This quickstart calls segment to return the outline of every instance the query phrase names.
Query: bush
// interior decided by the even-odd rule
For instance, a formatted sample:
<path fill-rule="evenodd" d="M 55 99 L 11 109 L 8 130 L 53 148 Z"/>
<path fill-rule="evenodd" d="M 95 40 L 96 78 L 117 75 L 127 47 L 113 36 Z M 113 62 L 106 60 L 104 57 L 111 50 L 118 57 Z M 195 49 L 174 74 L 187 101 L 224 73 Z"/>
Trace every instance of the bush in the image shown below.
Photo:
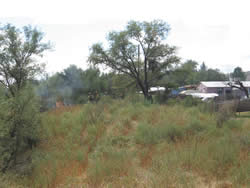
<path fill-rule="evenodd" d="M 218 112 L 216 114 L 216 119 L 217 127 L 222 127 L 222 125 L 232 117 L 234 116 L 236 107 L 234 102 L 227 102 L 229 103 L 224 103 L 219 105 L 218 108 Z"/>
<path fill-rule="evenodd" d="M 26 88 L 17 93 L 15 97 L 9 98 L 8 99 L 4 98 L 0 101 L 0 118 L 1 116 L 0 125 L 0 167 L 1 171 L 5 172 L 9 168 L 22 165 L 19 163 L 25 163 L 26 166 L 25 169 L 30 170 L 30 168 L 26 168 L 31 161 L 31 155 L 26 152 L 36 145 L 39 139 L 39 130 L 41 122 L 39 112 L 39 105 L 37 100 L 32 89 L 30 88 Z"/>

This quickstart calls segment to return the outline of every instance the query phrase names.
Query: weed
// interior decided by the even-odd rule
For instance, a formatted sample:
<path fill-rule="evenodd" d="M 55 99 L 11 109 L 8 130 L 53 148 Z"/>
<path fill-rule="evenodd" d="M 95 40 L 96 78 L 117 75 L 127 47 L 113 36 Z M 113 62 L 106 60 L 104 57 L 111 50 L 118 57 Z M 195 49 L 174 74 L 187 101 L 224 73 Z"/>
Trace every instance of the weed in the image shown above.
<path fill-rule="evenodd" d="M 201 178 L 208 180 L 203 185 L 208 185 L 210 180 L 228 180 L 236 187 L 249 187 L 249 166 L 250 138 L 248 133 L 249 127 L 249 119 L 231 118 L 223 122 L 223 126 L 218 129 L 216 125 L 217 115 L 199 111 L 199 107 L 185 107 L 179 104 L 167 105 L 160 105 L 154 104 L 144 105 L 143 99 L 139 103 L 140 97 L 132 103 L 128 99 L 122 100 L 116 100 L 106 99 L 95 104 L 59 109 L 49 112 L 43 113 L 41 140 L 32 157 L 32 163 L 34 167 L 33 174 L 23 179 L 13 178 L 3 179 L 0 174 L 0 185 L 9 187 L 19 185 L 26 187 L 123 187 L 199 187 Z"/>
<path fill-rule="evenodd" d="M 186 129 L 187 134 L 193 135 L 197 133 L 201 132 L 207 129 L 207 127 L 202 125 L 201 126 L 201 122 L 197 120 L 193 121 L 186 127 Z"/>
<path fill-rule="evenodd" d="M 163 140 L 166 140 L 174 142 L 183 138 L 183 129 L 175 125 L 164 125 L 153 127 L 149 125 L 145 124 L 140 124 L 137 129 L 135 138 L 137 143 L 142 144 L 156 144 Z"/>
<path fill-rule="evenodd" d="M 95 185 L 99 185 L 102 181 L 106 180 L 107 181 L 111 181 L 120 176 L 122 176 L 128 174 L 131 161 L 128 153 L 124 150 L 115 150 L 115 149 L 111 147 L 107 147 L 101 151 L 97 151 L 100 153 L 95 153 L 92 157 L 87 173 L 89 183 Z"/>
<path fill-rule="evenodd" d="M 243 121 L 241 120 L 236 119 L 232 119 L 230 120 L 225 123 L 225 127 L 228 127 L 229 129 L 240 130 L 241 130 L 243 123 Z"/>

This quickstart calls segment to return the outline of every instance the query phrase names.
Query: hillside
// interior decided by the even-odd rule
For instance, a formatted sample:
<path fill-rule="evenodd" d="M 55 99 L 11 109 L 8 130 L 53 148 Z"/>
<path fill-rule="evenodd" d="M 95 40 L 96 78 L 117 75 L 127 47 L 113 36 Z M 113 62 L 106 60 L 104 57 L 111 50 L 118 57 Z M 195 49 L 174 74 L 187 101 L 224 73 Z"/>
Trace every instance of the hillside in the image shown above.
<path fill-rule="evenodd" d="M 201 111 L 200 107 L 185 107 L 181 105 L 149 105 L 132 98 L 125 100 L 112 100 L 107 98 L 97 104 L 87 104 L 82 106 L 64 107 L 43 114 L 43 125 L 42 140 L 34 154 L 34 172 L 27 178 L 17 178 L 3 177 L 2 186 L 13 187 L 20 185 L 27 187 L 144 187 L 250 187 L 250 114 L 246 113 L 230 120 L 223 124 L 222 128 L 217 128 L 215 115 Z"/>

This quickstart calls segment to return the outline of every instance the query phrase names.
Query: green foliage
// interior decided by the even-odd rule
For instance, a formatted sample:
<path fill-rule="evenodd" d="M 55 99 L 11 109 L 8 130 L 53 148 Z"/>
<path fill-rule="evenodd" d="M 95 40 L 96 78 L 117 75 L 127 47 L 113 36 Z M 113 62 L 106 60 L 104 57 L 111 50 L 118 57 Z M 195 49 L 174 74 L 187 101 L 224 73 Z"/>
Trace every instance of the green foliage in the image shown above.
<path fill-rule="evenodd" d="M 97 150 L 97 151 L 93 156 L 92 154 L 90 162 L 90 166 L 88 169 L 88 180 L 89 180 L 91 184 L 96 185 L 100 184 L 103 180 L 107 180 L 112 181 L 112 179 L 117 178 L 124 175 L 128 173 L 130 168 L 129 166 L 130 164 L 130 159 L 129 161 L 130 156 L 128 152 L 125 150 L 116 150 L 115 148 L 108 146 L 107 146 L 101 150 Z"/>
<path fill-rule="evenodd" d="M 94 125 L 98 123 L 99 121 L 103 121 L 104 115 L 103 117 L 105 105 L 101 103 L 98 104 L 86 104 L 84 110 L 84 114 L 85 112 L 86 116 L 85 120 L 88 125 Z"/>
<path fill-rule="evenodd" d="M 206 76 L 201 74 L 200 76 L 203 82 L 204 81 L 225 81 L 227 80 L 227 76 L 226 78 L 225 74 L 221 73 L 220 70 L 216 69 L 208 69 L 207 72 L 207 76 L 205 77 L 202 76 Z"/>
<path fill-rule="evenodd" d="M 179 59 L 176 55 L 176 47 L 164 43 L 170 29 L 169 25 L 163 21 L 159 20 L 155 20 L 150 22 L 142 22 L 130 21 L 125 30 L 118 32 L 110 32 L 108 35 L 109 48 L 105 50 L 102 44 L 94 44 L 91 49 L 90 55 L 88 61 L 95 65 L 103 65 L 111 69 L 116 72 L 126 75 L 132 79 L 142 91 L 146 99 L 150 98 L 148 91 L 150 86 L 155 84 L 166 75 L 166 74 L 173 65 L 178 63 Z M 140 53 L 142 53 L 143 59 L 140 58 Z"/>
<path fill-rule="evenodd" d="M 199 82 L 198 77 L 198 72 L 197 67 L 198 63 L 195 61 L 191 60 L 187 60 L 187 61 L 180 65 L 180 67 L 179 67 L 170 74 L 170 82 L 177 84 L 179 86 L 187 85 L 188 84 L 196 84 Z"/>
<path fill-rule="evenodd" d="M 0 113 L 1 120 L 0 121 L 0 154 L 0 166 L 1 170 L 5 172 L 8 169 L 17 165 L 17 164 L 20 159 L 20 157 L 25 158 L 25 162 L 30 162 L 30 155 L 24 156 L 25 152 L 29 151 L 32 147 L 36 145 L 39 140 L 40 120 L 39 107 L 38 102 L 31 87 L 28 87 L 16 93 L 16 97 L 5 99 L 0 101 L 1 108 Z"/>
<path fill-rule="evenodd" d="M 39 85 L 36 89 L 37 94 L 41 97 L 43 104 L 42 108 L 45 110 L 49 109 L 53 107 L 58 96 L 60 96 L 63 98 L 63 102 L 67 105 L 78 104 L 83 104 L 88 102 L 88 95 L 92 95 L 97 92 L 99 97 L 106 93 L 110 90 L 111 85 L 109 85 L 109 81 L 111 80 L 112 76 L 100 73 L 99 69 L 91 68 L 83 71 L 82 69 L 75 66 L 75 65 L 71 65 L 59 73 L 57 73 L 41 81 Z"/>
<path fill-rule="evenodd" d="M 26 26 L 21 29 L 19 29 L 12 25 L 8 24 L 0 28 L 0 78 L 1 88 L 4 87 L 4 94 L 1 95 L 0 106 L 0 168 L 2 172 L 10 169 L 14 169 L 19 173 L 29 173 L 31 170 L 31 154 L 30 150 L 36 145 L 39 139 L 40 118 L 39 111 L 39 104 L 34 94 L 33 88 L 27 85 L 31 83 L 35 76 L 42 72 L 44 68 L 44 64 L 40 64 L 35 61 L 38 57 L 42 57 L 43 53 L 51 48 L 50 43 L 42 43 L 43 33 L 36 28 L 32 28 L 31 26 Z"/>
<path fill-rule="evenodd" d="M 42 140 L 33 155 L 34 172 L 22 182 L 25 187 L 77 187 L 81 186 L 86 187 L 121 187 L 125 184 L 128 188 L 141 186 L 150 187 L 166 187 L 170 186 L 191 187 L 207 185 L 207 181 L 213 181 L 216 186 L 223 185 L 224 180 L 236 187 L 249 186 L 249 138 L 248 134 L 249 123 L 247 118 L 227 120 L 220 129 L 216 128 L 216 115 L 200 111 L 199 107 L 185 107 L 179 104 L 167 105 L 154 104 L 146 107 L 143 100 L 130 102 L 128 97 L 123 100 L 113 100 L 108 97 L 95 104 L 90 103 L 80 106 L 57 109 L 43 113 Z"/>
<path fill-rule="evenodd" d="M 250 175 L 249 177 L 250 169 L 250 160 L 245 160 L 247 161 L 243 161 L 240 166 L 235 167 L 232 171 L 232 175 L 234 183 L 239 187 L 242 185 L 250 186 Z"/>
<path fill-rule="evenodd" d="M 197 120 L 195 120 L 189 124 L 186 128 L 187 135 L 188 134 L 194 135 L 207 129 L 207 127 L 201 124 L 201 122 Z"/>
<path fill-rule="evenodd" d="M 35 62 L 35 58 L 42 56 L 45 51 L 51 48 L 50 44 L 42 42 L 43 37 L 43 33 L 36 28 L 32 28 L 31 26 L 26 26 L 21 29 L 19 29 L 12 25 L 8 24 L 0 28 L 0 83 L 3 84 L 6 89 L 8 89 L 9 95 L 13 96 L 21 89 L 25 86 L 28 80 L 34 79 L 34 76 L 41 72 L 45 66 L 43 64 L 39 64 Z"/>
<path fill-rule="evenodd" d="M 227 80 L 227 79 L 226 75 L 221 72 L 217 69 L 211 69 L 210 67 L 208 70 L 204 62 L 202 64 L 198 70 L 197 65 L 199 64 L 195 61 L 191 60 L 188 60 L 182 64 L 181 65 L 174 68 L 170 73 L 170 74 L 164 77 L 161 82 L 170 83 L 176 86 L 179 86 L 197 84 L 202 81 L 223 81 Z"/>
<path fill-rule="evenodd" d="M 156 127 L 151 126 L 146 124 L 140 124 L 137 129 L 135 139 L 137 143 L 142 144 L 150 145 L 151 144 L 156 144 L 162 141 L 162 140 L 166 140 L 174 142 L 183 138 L 183 129 L 182 129 L 175 125 L 163 125 Z"/>
<path fill-rule="evenodd" d="M 238 79 L 240 81 L 245 81 L 246 80 L 246 76 L 241 67 L 236 67 L 233 72 L 232 75 L 232 76 L 234 79 Z"/>
<path fill-rule="evenodd" d="M 203 62 L 200 67 L 199 72 L 198 70 L 198 75 L 197 77 L 199 81 L 226 81 L 227 79 L 226 75 L 219 70 L 220 69 L 215 69 L 207 68 L 207 67 L 204 62 Z"/>
<path fill-rule="evenodd" d="M 241 130 L 242 128 L 242 121 L 241 120 L 231 119 L 231 120 L 226 122 L 224 126 L 230 128 L 228 129 Z"/>

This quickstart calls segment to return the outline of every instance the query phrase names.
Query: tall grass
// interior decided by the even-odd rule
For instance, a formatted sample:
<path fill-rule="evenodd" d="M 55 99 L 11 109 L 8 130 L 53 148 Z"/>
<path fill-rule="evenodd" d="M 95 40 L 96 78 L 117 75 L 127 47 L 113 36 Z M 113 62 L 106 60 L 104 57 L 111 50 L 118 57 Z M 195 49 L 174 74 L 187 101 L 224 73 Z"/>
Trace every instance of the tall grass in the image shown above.
<path fill-rule="evenodd" d="M 106 98 L 97 104 L 88 104 L 71 108 L 67 107 L 60 109 L 56 109 L 43 115 L 42 141 L 36 150 L 33 159 L 34 169 L 33 174 L 25 180 L 17 183 L 29 187 L 148 187 L 196 187 L 214 185 L 222 185 L 229 182 L 232 186 L 239 187 L 250 186 L 249 176 L 250 162 L 250 142 L 249 138 L 250 120 L 246 118 L 230 118 L 218 129 L 216 115 L 200 111 L 199 107 L 176 105 L 145 104 L 139 97 L 119 100 L 113 100 Z"/>

